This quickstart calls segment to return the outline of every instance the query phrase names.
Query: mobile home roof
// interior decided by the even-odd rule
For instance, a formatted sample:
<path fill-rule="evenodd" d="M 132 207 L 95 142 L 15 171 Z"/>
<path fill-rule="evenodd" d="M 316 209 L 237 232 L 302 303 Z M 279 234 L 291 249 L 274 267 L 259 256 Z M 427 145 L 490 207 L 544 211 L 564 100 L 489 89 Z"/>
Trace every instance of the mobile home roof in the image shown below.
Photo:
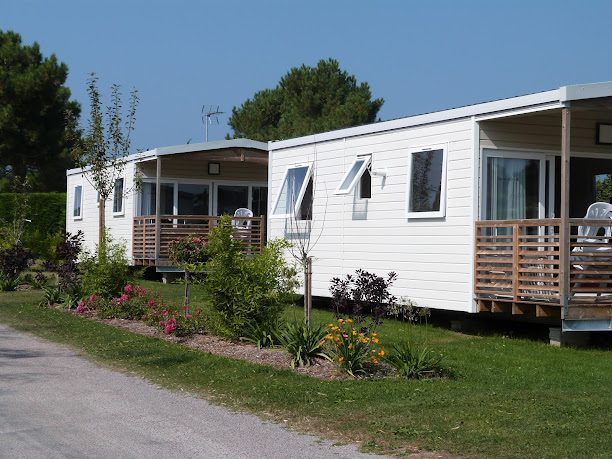
<path fill-rule="evenodd" d="M 399 129 L 465 118 L 474 117 L 481 119 L 523 111 L 535 111 L 563 107 L 573 100 L 577 100 L 606 97 L 612 96 L 612 82 L 596 83 L 566 86 L 553 90 L 487 102 L 402 118 L 332 131 L 285 140 L 271 141 L 268 147 L 270 151 L 321 142 L 362 135 L 372 134 Z"/>
<path fill-rule="evenodd" d="M 144 161 L 158 157 L 183 153 L 217 150 L 232 148 L 239 148 L 254 149 L 264 151 L 268 151 L 268 144 L 263 142 L 256 141 L 248 139 L 233 139 L 229 140 L 211 141 L 210 142 L 179 145 L 164 147 L 160 147 L 142 152 L 129 155 L 127 158 L 127 162 L 136 161 Z M 88 170 L 88 166 L 85 169 L 77 168 L 67 170 L 67 175 L 79 174 Z"/>

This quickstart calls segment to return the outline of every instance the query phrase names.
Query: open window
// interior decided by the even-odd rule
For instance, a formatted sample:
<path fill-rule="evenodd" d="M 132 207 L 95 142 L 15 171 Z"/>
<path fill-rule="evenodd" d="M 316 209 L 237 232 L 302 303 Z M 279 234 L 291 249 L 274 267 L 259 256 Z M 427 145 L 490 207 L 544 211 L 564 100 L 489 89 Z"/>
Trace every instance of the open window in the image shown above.
<path fill-rule="evenodd" d="M 73 218 L 76 220 L 82 219 L 82 188 L 81 184 L 74 187 L 73 216 Z"/>
<path fill-rule="evenodd" d="M 355 186 L 359 183 L 359 197 L 362 199 L 371 197 L 371 176 L 368 168 L 371 162 L 371 156 L 358 156 L 353 162 L 348 170 L 343 177 L 334 194 L 347 194 L 351 192 Z"/>
<path fill-rule="evenodd" d="M 293 216 L 300 220 L 310 220 L 312 216 L 313 183 L 312 172 L 312 164 L 308 164 L 289 167 L 285 173 L 279 193 L 274 204 L 272 217 L 289 217 Z"/>
<path fill-rule="evenodd" d="M 113 215 L 123 215 L 124 213 L 123 209 L 124 197 L 124 178 L 117 178 L 114 185 L 113 204 Z"/>
<path fill-rule="evenodd" d="M 439 218 L 445 216 L 446 172 L 446 146 L 442 146 L 414 151 L 409 154 L 408 177 L 408 194 L 407 198 L 408 204 L 407 214 L 408 218 Z"/>

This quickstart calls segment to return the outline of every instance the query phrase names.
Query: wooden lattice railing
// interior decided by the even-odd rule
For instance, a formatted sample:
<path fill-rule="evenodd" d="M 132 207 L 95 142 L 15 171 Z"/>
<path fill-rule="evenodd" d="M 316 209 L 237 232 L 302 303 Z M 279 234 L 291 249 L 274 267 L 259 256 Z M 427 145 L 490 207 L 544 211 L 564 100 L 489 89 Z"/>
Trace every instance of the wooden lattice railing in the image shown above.
<path fill-rule="evenodd" d="M 159 260 L 156 260 L 156 216 L 139 216 L 133 218 L 133 232 L 132 255 L 135 265 L 165 265 L 169 263 L 168 252 L 171 241 L 190 235 L 197 235 L 206 240 L 211 229 L 218 225 L 220 217 L 216 216 L 182 215 L 160 215 Z M 260 253 L 265 243 L 265 217 L 236 217 L 234 224 L 234 236 L 242 241 L 244 245 L 244 251 L 248 253 Z"/>
<path fill-rule="evenodd" d="M 560 239 L 559 235 L 560 219 L 534 219 L 530 220 L 496 220 L 476 222 L 475 241 L 475 275 L 474 291 L 477 299 L 500 299 L 520 303 L 561 304 L 561 293 Z M 612 220 L 598 220 L 570 219 L 569 256 L 569 285 L 570 305 L 612 305 L 612 238 L 605 236 L 606 231 L 612 231 Z M 589 226 L 601 228 L 598 235 L 586 237 L 577 235 L 580 226 Z"/>

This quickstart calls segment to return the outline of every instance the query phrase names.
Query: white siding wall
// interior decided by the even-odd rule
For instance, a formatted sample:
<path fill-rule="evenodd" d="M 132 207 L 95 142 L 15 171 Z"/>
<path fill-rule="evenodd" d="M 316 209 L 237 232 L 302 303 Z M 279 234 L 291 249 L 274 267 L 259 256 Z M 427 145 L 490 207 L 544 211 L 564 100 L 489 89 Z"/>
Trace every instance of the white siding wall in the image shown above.
<path fill-rule="evenodd" d="M 472 120 L 462 120 L 371 135 L 367 135 L 283 149 L 270 152 L 270 210 L 274 203 L 287 167 L 301 162 L 315 162 L 315 190 L 311 240 L 318 240 L 311 254 L 314 258 L 313 271 L 313 295 L 329 296 L 329 279 L 351 273 L 360 268 L 383 275 L 390 271 L 396 271 L 399 276 L 392 291 L 397 295 L 408 297 L 423 306 L 452 310 L 473 311 L 473 302 L 471 296 L 473 245 L 474 202 L 473 195 L 474 133 Z M 447 144 L 447 202 L 445 219 L 406 219 L 406 203 L 408 152 L 414 148 L 440 145 Z M 372 168 L 388 170 L 386 178 L 372 176 L 372 198 L 366 201 L 359 201 L 354 193 L 346 196 L 332 194 L 357 154 L 372 154 Z M 283 219 L 270 218 L 269 238 L 286 237 L 292 227 Z"/>
<path fill-rule="evenodd" d="M 98 240 L 98 208 L 96 200 L 97 193 L 86 177 L 79 173 L 67 176 L 67 191 L 66 228 L 67 232 L 74 233 L 80 230 L 84 232 L 84 249 L 94 253 Z M 131 261 L 132 225 L 134 212 L 135 192 L 128 192 L 124 199 L 124 211 L 122 215 L 113 215 L 113 196 L 111 195 L 106 203 L 106 226 L 113 241 L 124 244 L 126 248 L 126 255 Z M 82 216 L 81 220 L 73 218 L 73 208 L 75 187 L 80 184 L 83 188 L 82 195 Z M 124 179 L 124 190 L 128 191 L 133 188 L 134 162 L 129 162 L 121 175 Z"/>

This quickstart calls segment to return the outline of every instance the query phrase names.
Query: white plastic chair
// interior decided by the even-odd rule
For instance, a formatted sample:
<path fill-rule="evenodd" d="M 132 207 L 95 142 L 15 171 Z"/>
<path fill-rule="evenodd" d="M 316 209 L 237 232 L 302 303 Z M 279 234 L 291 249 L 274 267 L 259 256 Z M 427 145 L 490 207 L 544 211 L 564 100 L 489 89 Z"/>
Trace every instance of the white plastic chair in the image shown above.
<path fill-rule="evenodd" d="M 250 209 L 246 208 L 238 208 L 234 214 L 234 220 L 232 220 L 232 225 L 239 229 L 249 229 L 251 226 L 251 222 L 253 222 L 249 219 L 253 217 L 253 213 Z M 236 219 L 236 217 L 240 217 L 247 218 L 241 220 L 240 218 Z"/>
<path fill-rule="evenodd" d="M 573 264 L 574 268 L 584 272 L 584 274 L 578 274 L 576 277 L 578 280 L 573 287 L 577 287 L 581 285 L 580 280 L 589 276 L 588 272 L 589 266 L 580 264 L 580 261 L 589 261 L 594 259 L 588 253 L 612 253 L 612 248 L 603 246 L 602 247 L 586 246 L 577 246 L 572 251 L 572 256 L 579 263 Z M 582 225 L 578 227 L 578 234 L 577 243 L 608 243 L 612 235 L 612 226 L 600 226 L 596 225 L 592 226 Z M 612 216 L 612 204 L 601 202 L 597 202 L 590 205 L 584 218 L 592 220 L 598 220 L 609 221 Z M 612 264 L 612 258 L 605 257 L 596 259 L 599 261 L 610 261 Z M 599 233 L 603 228 L 604 238 L 598 237 Z M 596 296 L 600 296 L 601 292 L 598 292 Z M 586 254 L 580 257 L 580 253 Z M 603 282 L 601 286 L 606 285 Z"/>
<path fill-rule="evenodd" d="M 604 228 L 604 235 L 607 239 L 612 237 L 612 227 L 608 226 L 578 226 L 578 242 L 595 242 L 591 238 L 596 237 L 601 229 Z M 612 204 L 601 202 L 597 202 L 590 205 L 584 218 L 594 220 L 606 220 L 611 218 L 612 214 Z M 603 240 L 607 243 L 608 239 Z"/>

